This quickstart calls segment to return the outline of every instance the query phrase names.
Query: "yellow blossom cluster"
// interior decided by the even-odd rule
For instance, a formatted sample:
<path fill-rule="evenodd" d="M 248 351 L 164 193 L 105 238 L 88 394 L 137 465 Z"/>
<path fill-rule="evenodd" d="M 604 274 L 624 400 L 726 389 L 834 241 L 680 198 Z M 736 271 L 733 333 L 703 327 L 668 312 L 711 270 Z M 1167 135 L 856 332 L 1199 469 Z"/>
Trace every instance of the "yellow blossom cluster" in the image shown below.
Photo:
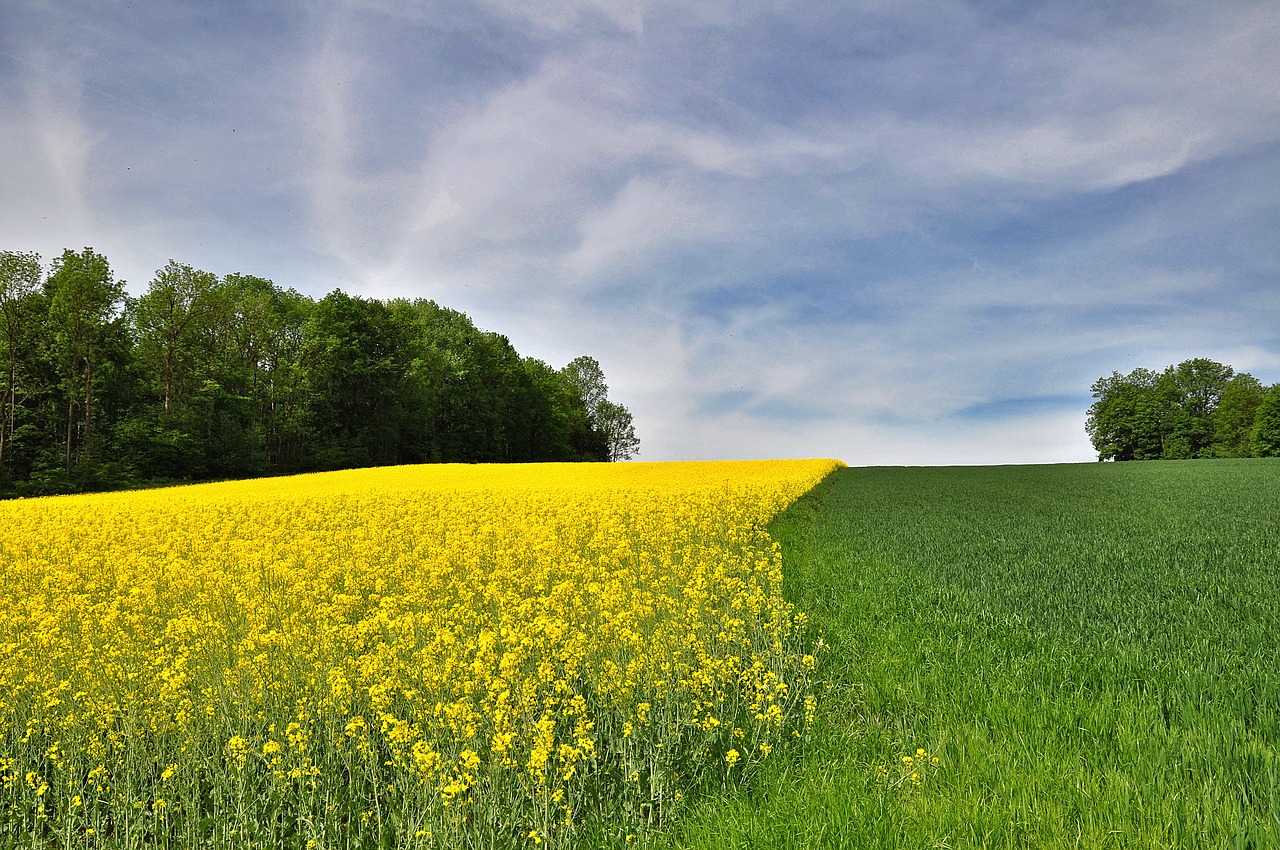
<path fill-rule="evenodd" d="M 124 493 L 0 503 L 0 844 L 134 846 L 174 841 L 183 846 L 358 846 L 352 835 L 409 847 L 552 843 L 591 814 L 653 821 L 698 782 L 748 770 L 813 716 L 812 659 L 800 650 L 803 619 L 782 597 L 780 552 L 765 527 L 773 516 L 838 466 L 835 460 L 658 464 L 397 467 Z"/>

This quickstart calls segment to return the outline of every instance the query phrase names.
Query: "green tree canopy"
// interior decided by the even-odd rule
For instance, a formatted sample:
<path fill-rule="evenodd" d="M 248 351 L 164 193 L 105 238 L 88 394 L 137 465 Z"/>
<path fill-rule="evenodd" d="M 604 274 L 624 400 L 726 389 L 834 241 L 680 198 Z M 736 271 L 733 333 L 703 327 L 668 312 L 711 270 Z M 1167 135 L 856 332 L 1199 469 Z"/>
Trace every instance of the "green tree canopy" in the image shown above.
<path fill-rule="evenodd" d="M 1160 457 L 1162 452 L 1162 411 L 1156 394 L 1160 374 L 1139 367 L 1127 375 L 1114 373 L 1108 378 L 1100 378 L 1090 387 L 1095 401 L 1088 413 L 1086 429 L 1101 460 L 1140 460 Z"/>
<path fill-rule="evenodd" d="M 264 278 L 238 273 L 221 277 L 173 260 L 157 271 L 143 295 L 127 300 L 105 257 L 89 249 L 63 252 L 45 274 L 37 255 L 0 251 L 0 496 L 115 488 L 141 483 L 224 478 L 396 463 L 622 460 L 633 456 L 638 445 L 629 411 L 609 399 L 598 361 L 581 357 L 562 370 L 520 355 L 506 336 L 477 328 L 467 315 L 426 300 L 385 301 L 348 295 L 337 289 L 317 302 Z"/>
<path fill-rule="evenodd" d="M 1213 456 L 1212 447 L 1215 441 L 1215 417 L 1219 401 L 1233 375 L 1233 368 L 1204 358 L 1195 358 L 1170 367 L 1162 374 L 1159 383 L 1161 407 L 1165 414 L 1165 430 L 1162 457 L 1173 459 Z"/>
<path fill-rule="evenodd" d="M 1255 422 L 1252 431 L 1252 441 L 1253 453 L 1259 457 L 1280 457 L 1280 384 L 1275 384 L 1266 392 L 1257 409 Z"/>
<path fill-rule="evenodd" d="M 607 384 L 601 367 L 597 359 L 587 356 L 580 356 L 567 364 L 562 373 L 581 398 L 592 430 L 598 433 L 604 441 L 607 460 L 618 461 L 631 459 L 638 451 L 639 441 L 635 433 L 631 414 L 625 407 L 609 400 Z"/>
<path fill-rule="evenodd" d="M 1098 380 L 1090 387 L 1095 401 L 1087 413 L 1086 430 L 1101 460 L 1181 459 L 1211 457 L 1246 457 L 1254 454 L 1254 421 L 1263 399 L 1262 385 L 1248 373 L 1235 374 L 1233 368 L 1202 357 L 1167 367 L 1162 373 L 1139 367 L 1127 375 L 1116 373 Z"/>
<path fill-rule="evenodd" d="M 146 293 L 129 305 L 135 331 L 139 356 L 152 360 L 161 377 L 163 389 L 163 407 L 166 418 L 171 414 L 175 392 L 181 393 L 191 388 L 185 385 L 197 354 L 195 343 L 213 319 L 213 299 L 219 279 L 214 275 L 171 260 L 163 269 L 158 270 Z"/>
<path fill-rule="evenodd" d="M 1266 388 L 1255 378 L 1247 373 L 1240 373 L 1231 378 L 1222 391 L 1213 419 L 1213 428 L 1215 436 L 1214 453 L 1220 457 L 1248 457 L 1253 455 L 1253 428 L 1258 409 L 1266 393 Z"/>
<path fill-rule="evenodd" d="M 68 477 L 72 474 L 73 461 L 77 449 L 87 464 L 92 464 L 95 371 L 104 352 L 112 347 L 111 336 L 120 334 L 124 329 L 113 325 L 125 300 L 123 282 L 116 280 L 105 257 L 86 247 L 80 254 L 67 249 L 55 262 L 45 285 L 45 291 L 49 299 L 49 315 L 54 337 L 57 365 L 62 377 L 61 391 L 65 399 L 67 415 L 65 434 L 65 464 Z M 82 416 L 76 418 L 77 406 Z"/>
<path fill-rule="evenodd" d="M 0 389 L 0 466 L 4 466 L 6 438 L 15 430 L 20 373 L 31 355 L 26 308 L 39 291 L 43 274 L 38 253 L 3 251 L 0 255 L 0 367 L 3 371 L 3 385 Z"/>

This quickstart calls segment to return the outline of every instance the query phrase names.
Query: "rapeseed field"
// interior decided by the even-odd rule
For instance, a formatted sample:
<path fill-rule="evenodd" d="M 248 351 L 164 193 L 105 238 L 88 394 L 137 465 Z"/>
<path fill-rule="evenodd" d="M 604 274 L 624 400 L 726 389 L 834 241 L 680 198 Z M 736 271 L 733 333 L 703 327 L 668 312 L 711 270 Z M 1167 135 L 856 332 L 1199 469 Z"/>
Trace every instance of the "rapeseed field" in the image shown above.
<path fill-rule="evenodd" d="M 666 464 L 397 467 L 137 492 L 0 503 L 0 845 L 32 847 L 438 847 L 563 845 L 587 819 L 629 834 L 664 819 L 693 788 L 739 781 L 786 741 L 802 736 L 817 707 L 810 678 L 815 659 L 803 652 L 804 617 L 782 598 L 780 549 L 765 529 L 767 521 L 841 464 L 820 460 Z"/>

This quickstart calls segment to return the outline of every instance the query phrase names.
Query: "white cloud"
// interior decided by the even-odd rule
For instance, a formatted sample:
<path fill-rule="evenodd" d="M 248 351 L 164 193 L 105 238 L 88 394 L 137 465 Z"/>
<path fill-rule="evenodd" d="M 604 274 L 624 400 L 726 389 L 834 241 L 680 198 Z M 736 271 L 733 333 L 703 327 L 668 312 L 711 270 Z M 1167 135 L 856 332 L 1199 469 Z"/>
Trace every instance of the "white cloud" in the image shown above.
<path fill-rule="evenodd" d="M 600 211 L 586 211 L 576 222 L 580 236 L 578 246 L 560 259 L 558 266 L 565 281 L 572 282 L 593 279 L 624 267 L 629 276 L 636 275 L 655 252 L 674 243 L 696 242 L 704 246 L 724 238 L 732 228 L 727 212 L 708 205 L 685 189 L 666 180 L 636 177 L 631 179 Z"/>
<path fill-rule="evenodd" d="M 104 136 L 90 127 L 81 116 L 82 86 L 71 69 L 55 74 L 47 70 L 48 58 L 39 58 L 23 65 L 26 73 L 9 102 L 0 102 L 0 120 L 8 130 L 0 135 L 0 155 L 9 166 L 5 180 L 0 182 L 0 212 L 7 238 L 18 239 L 24 237 L 45 247 L 59 238 L 77 237 L 92 230 L 95 198 L 91 186 L 93 157 Z"/>
<path fill-rule="evenodd" d="M 320 296 L 335 285 L 364 295 L 433 297 L 512 337 L 518 349 L 558 365 L 583 352 L 600 358 L 616 394 L 636 412 L 646 458 L 826 454 L 884 462 L 1079 456 L 1083 413 L 958 422 L 950 414 L 1004 398 L 1064 397 L 1102 373 L 1192 344 L 1276 369 L 1260 329 L 1278 307 L 1262 298 L 1238 305 L 1228 289 L 1266 266 L 1252 242 L 1210 258 L 1186 246 L 1202 229 L 1266 231 L 1275 214 L 1275 185 L 1227 183 L 1219 199 L 1169 178 L 1277 144 L 1280 18 L 1264 3 L 1245 10 L 1217 5 L 1096 26 L 1043 9 L 1013 21 L 959 2 L 932 7 L 633 2 L 415 3 L 380 0 L 294 10 L 252 74 L 200 66 L 188 82 L 214 96 L 195 109 L 171 77 L 184 67 L 180 48 L 139 52 L 137 108 L 85 94 L 107 65 L 86 53 L 61 77 L 23 68 L 0 91 L 0 157 L 43 167 L 13 170 L 0 190 L 0 224 L 16 248 L 50 250 L 90 243 L 145 278 L 167 258 L 262 274 Z M 1116 189 L 1147 184 L 1152 194 L 1190 192 L 1182 203 L 1126 208 Z M 226 21 L 199 56 L 237 55 L 235 27 Z M 124 22 L 98 19 L 98 44 L 129 40 Z M 44 13 L 46 41 L 71 24 Z M 1118 211 L 1108 220 L 1078 222 L 1095 209 Z M 414 65 L 422 51 L 439 48 L 436 64 Z"/>
<path fill-rule="evenodd" d="M 644 3 L 640 0 L 483 0 L 484 5 L 505 16 L 516 19 L 533 26 L 539 30 L 556 33 L 577 32 L 593 18 L 604 20 L 623 31 L 638 34 L 642 33 L 644 28 Z"/>
<path fill-rule="evenodd" d="M 724 417 L 713 419 L 691 419 L 678 428 L 666 428 L 642 434 L 642 459 L 669 458 L 674 460 L 833 457 L 855 466 L 1050 463 L 1085 462 L 1097 459 L 1083 430 L 1084 412 L 1033 415 L 1000 422 L 968 423 L 945 422 L 903 425 L 876 425 L 853 419 L 779 425 L 761 429 L 759 422 L 749 417 Z"/>
<path fill-rule="evenodd" d="M 1262 8 L 1244 16 L 1201 16 L 1154 31 L 1123 31 L 1088 42 L 1050 47 L 1032 38 L 1020 45 L 999 44 L 1011 72 L 1020 68 L 1028 79 L 1045 80 L 1020 92 L 1016 75 L 1001 81 L 1025 108 L 995 121 L 981 111 L 961 111 L 958 117 L 900 123 L 884 135 L 889 146 L 904 153 L 902 161 L 911 178 L 935 186 L 948 180 L 1026 189 L 1033 192 L 1088 191 L 1112 188 L 1173 173 L 1188 163 L 1240 151 L 1273 136 L 1280 117 L 1280 101 L 1274 96 L 1274 81 L 1280 74 L 1280 54 L 1273 47 L 1280 35 L 1280 18 Z"/>

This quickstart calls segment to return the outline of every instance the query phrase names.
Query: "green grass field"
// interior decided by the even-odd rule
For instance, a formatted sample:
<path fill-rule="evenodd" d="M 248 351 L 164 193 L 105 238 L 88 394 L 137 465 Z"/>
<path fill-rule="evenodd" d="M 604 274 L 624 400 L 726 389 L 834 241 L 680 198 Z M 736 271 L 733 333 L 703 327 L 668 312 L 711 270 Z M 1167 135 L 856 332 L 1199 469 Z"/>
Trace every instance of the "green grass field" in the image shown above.
<path fill-rule="evenodd" d="M 777 522 L 791 598 L 812 616 L 813 634 L 825 643 L 819 670 L 829 688 L 816 730 L 801 754 L 776 760 L 752 787 L 706 796 L 653 844 L 672 847 L 1153 848 L 1280 848 L 1280 461 L 1250 460 L 1012 467 L 847 469 L 829 480 Z"/>

